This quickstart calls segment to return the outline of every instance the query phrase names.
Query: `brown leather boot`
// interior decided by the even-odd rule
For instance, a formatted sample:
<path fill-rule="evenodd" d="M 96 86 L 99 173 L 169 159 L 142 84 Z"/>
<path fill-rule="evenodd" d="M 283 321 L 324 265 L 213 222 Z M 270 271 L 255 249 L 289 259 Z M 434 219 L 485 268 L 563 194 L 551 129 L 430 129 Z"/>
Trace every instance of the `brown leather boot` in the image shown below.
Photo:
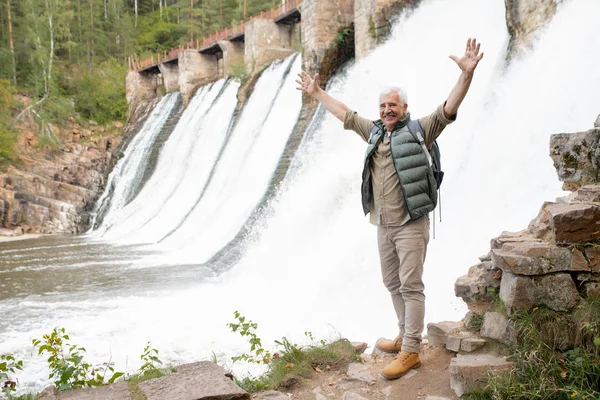
<path fill-rule="evenodd" d="M 385 339 L 381 339 L 376 342 L 375 347 L 381 351 L 387 353 L 396 353 L 400 352 L 402 344 L 402 338 L 399 336 L 392 340 Z"/>
<path fill-rule="evenodd" d="M 412 353 L 404 351 L 401 351 L 396 358 L 396 359 L 389 364 L 382 370 L 382 374 L 386 379 L 390 380 L 397 379 L 404 375 L 409 371 L 413 369 L 419 368 L 421 364 L 420 362 L 418 353 Z"/>

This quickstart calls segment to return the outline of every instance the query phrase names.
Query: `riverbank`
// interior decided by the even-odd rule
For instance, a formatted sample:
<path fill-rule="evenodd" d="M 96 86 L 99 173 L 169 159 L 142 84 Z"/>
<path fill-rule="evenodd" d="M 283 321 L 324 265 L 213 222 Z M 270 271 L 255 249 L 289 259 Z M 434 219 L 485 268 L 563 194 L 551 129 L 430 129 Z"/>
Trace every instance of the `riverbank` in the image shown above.
<path fill-rule="evenodd" d="M 0 231 L 0 243 L 5 242 L 10 242 L 24 240 L 34 239 L 42 237 L 52 236 L 53 235 L 45 234 L 26 234 L 10 236 L 4 236 Z"/>

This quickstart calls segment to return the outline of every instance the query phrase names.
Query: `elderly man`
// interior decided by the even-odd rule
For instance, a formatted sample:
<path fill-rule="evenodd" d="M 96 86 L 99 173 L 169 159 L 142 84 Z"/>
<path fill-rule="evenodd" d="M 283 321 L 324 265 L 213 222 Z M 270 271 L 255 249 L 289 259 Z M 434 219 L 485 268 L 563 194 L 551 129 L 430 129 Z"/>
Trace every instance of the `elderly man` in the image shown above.
<path fill-rule="evenodd" d="M 412 369 L 420 366 L 419 353 L 424 321 L 424 285 L 422 280 L 423 268 L 429 236 L 429 212 L 435 208 L 437 199 L 435 183 L 428 159 L 419 142 L 407 127 L 410 119 L 406 95 L 401 89 L 393 87 L 385 89 L 380 96 L 379 112 L 380 120 L 374 121 L 363 118 L 320 88 L 318 84 L 318 74 L 313 78 L 305 72 L 301 72 L 297 81 L 301 90 L 320 101 L 327 110 L 344 123 L 344 128 L 355 131 L 368 144 L 362 178 L 362 201 L 365 214 L 370 212 L 370 223 L 377 225 L 378 247 L 384 284 L 391 294 L 393 305 L 398 318 L 399 334 L 394 340 L 379 340 L 375 346 L 386 353 L 398 353 L 395 359 L 383 369 L 382 374 L 386 379 L 397 379 Z M 465 53 L 462 57 L 450 56 L 462 71 L 458 81 L 445 102 L 429 115 L 419 120 L 424 134 L 424 142 L 428 149 L 446 126 L 455 120 L 458 109 L 468 90 L 475 70 L 483 55 L 476 40 L 468 38 Z"/>

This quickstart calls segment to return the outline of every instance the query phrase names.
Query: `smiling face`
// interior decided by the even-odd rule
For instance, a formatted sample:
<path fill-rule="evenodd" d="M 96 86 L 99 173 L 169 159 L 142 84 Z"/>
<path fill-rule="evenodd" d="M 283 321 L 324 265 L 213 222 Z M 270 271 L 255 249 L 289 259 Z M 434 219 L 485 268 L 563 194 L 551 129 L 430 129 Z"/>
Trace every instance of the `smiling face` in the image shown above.
<path fill-rule="evenodd" d="M 385 93 L 380 96 L 379 114 L 381 119 L 387 130 L 391 132 L 398 121 L 403 119 L 406 117 L 407 107 L 408 107 L 406 103 L 402 101 L 397 91 L 390 91 L 389 93 Z"/>

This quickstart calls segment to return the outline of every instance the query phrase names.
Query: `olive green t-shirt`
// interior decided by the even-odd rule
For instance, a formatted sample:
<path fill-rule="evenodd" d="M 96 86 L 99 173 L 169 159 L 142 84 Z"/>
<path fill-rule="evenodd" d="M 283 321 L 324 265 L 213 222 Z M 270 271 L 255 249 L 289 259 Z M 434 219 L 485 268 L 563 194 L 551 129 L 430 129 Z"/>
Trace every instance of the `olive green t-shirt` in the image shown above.
<path fill-rule="evenodd" d="M 373 200 L 370 206 L 370 222 L 375 225 L 394 226 L 401 226 L 408 222 L 410 218 L 400 183 L 391 158 L 390 139 L 389 135 L 385 135 L 371 156 L 370 166 L 373 191 Z M 456 114 L 447 119 L 444 113 L 442 104 L 431 114 L 419 120 L 424 132 L 425 145 L 429 148 L 447 125 L 453 122 L 456 118 Z M 355 111 L 349 110 L 345 113 L 344 124 L 345 129 L 354 131 L 367 143 L 371 130 L 374 124 L 372 120 L 360 117 Z"/>

